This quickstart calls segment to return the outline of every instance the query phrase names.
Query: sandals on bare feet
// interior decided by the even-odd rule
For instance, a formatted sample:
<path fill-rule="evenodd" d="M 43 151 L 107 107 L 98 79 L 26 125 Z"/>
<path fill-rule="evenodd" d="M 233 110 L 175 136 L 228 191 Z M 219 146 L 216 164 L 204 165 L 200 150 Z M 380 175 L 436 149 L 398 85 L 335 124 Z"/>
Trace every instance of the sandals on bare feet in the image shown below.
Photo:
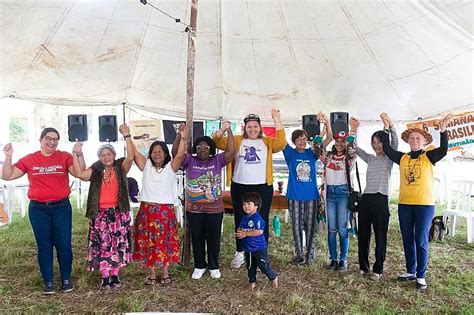
<path fill-rule="evenodd" d="M 156 281 L 156 279 L 154 278 L 150 278 L 148 275 L 145 279 L 145 285 L 155 285 Z"/>
<path fill-rule="evenodd" d="M 162 286 L 163 285 L 166 285 L 171 283 L 171 279 L 170 276 L 164 276 L 166 277 L 162 277 L 160 282 Z"/>

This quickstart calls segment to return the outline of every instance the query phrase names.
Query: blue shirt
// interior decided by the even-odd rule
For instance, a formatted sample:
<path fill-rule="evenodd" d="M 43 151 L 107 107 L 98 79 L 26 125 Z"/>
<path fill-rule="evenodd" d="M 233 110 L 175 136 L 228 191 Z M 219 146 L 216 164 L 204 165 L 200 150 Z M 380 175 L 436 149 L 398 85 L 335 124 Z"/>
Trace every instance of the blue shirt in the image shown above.
<path fill-rule="evenodd" d="M 265 227 L 265 222 L 259 213 L 255 212 L 254 214 L 250 215 L 244 215 L 241 220 L 239 226 L 242 230 L 246 231 L 261 230 L 263 231 Z M 263 233 L 258 236 L 248 236 L 243 238 L 245 250 L 247 252 L 252 252 L 261 250 L 267 248 L 267 244 Z"/>
<path fill-rule="evenodd" d="M 287 190 L 287 198 L 291 200 L 307 201 L 312 200 L 317 200 L 319 196 L 316 179 L 316 164 L 317 158 L 311 149 L 307 149 L 302 153 L 299 152 L 294 148 L 287 144 L 283 152 L 288 168 L 289 172 Z"/>

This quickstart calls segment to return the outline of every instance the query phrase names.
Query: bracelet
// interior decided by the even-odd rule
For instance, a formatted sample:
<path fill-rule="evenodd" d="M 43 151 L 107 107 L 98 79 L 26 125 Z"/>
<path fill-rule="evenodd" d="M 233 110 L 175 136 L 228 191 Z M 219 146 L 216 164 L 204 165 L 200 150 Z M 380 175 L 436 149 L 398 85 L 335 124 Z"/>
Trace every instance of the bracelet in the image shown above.
<path fill-rule="evenodd" d="M 83 153 L 79 154 L 75 152 L 72 153 L 74 154 L 78 157 L 84 156 L 83 155 Z"/>
<path fill-rule="evenodd" d="M 124 139 L 132 137 L 131 136 L 131 134 L 130 134 L 123 136 Z"/>

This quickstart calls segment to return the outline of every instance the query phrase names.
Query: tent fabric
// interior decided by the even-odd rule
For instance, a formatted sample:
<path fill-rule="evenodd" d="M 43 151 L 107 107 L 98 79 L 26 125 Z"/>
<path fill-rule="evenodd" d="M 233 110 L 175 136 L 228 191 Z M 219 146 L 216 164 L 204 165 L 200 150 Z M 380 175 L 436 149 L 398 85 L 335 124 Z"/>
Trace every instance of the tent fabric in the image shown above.
<path fill-rule="evenodd" d="M 363 1 L 333 0 L 200 0 L 198 7 L 194 109 L 194 118 L 216 120 L 219 116 L 239 122 L 247 113 L 258 113 L 266 124 L 272 123 L 270 115 L 272 106 L 281 109 L 283 122 L 287 125 L 298 124 L 302 115 L 318 112 L 347 111 L 363 120 L 377 120 L 380 111 L 389 111 L 394 120 L 403 121 L 431 117 L 447 111 L 473 109 L 473 2 L 469 0 L 396 1 L 378 0 Z M 186 117 L 186 101 L 187 35 L 183 26 L 137 0 L 3 0 L 0 4 L 2 22 L 0 26 L 1 39 L 0 56 L 1 86 L 0 97 L 14 97 L 50 104 L 81 105 L 117 105 L 123 102 L 130 106 L 162 114 Z M 150 4 L 183 21 L 189 21 L 191 0 L 158 1 L 150 0 Z"/>

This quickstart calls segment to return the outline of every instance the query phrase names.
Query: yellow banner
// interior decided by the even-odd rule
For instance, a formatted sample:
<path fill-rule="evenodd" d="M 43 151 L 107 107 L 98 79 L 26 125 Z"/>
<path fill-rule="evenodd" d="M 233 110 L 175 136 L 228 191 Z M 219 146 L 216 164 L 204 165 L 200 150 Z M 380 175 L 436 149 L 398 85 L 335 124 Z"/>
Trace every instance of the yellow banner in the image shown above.
<path fill-rule="evenodd" d="M 455 115 L 453 121 L 447 126 L 448 144 L 448 151 L 457 150 L 463 150 L 470 146 L 474 145 L 474 112 L 468 112 Z M 435 147 L 439 146 L 440 141 L 439 134 L 439 127 L 438 123 L 440 118 L 437 119 L 434 119 L 418 121 L 407 124 L 407 128 L 411 128 L 415 127 L 423 129 L 428 132 L 433 136 L 433 143 L 427 147 L 427 151 Z"/>

